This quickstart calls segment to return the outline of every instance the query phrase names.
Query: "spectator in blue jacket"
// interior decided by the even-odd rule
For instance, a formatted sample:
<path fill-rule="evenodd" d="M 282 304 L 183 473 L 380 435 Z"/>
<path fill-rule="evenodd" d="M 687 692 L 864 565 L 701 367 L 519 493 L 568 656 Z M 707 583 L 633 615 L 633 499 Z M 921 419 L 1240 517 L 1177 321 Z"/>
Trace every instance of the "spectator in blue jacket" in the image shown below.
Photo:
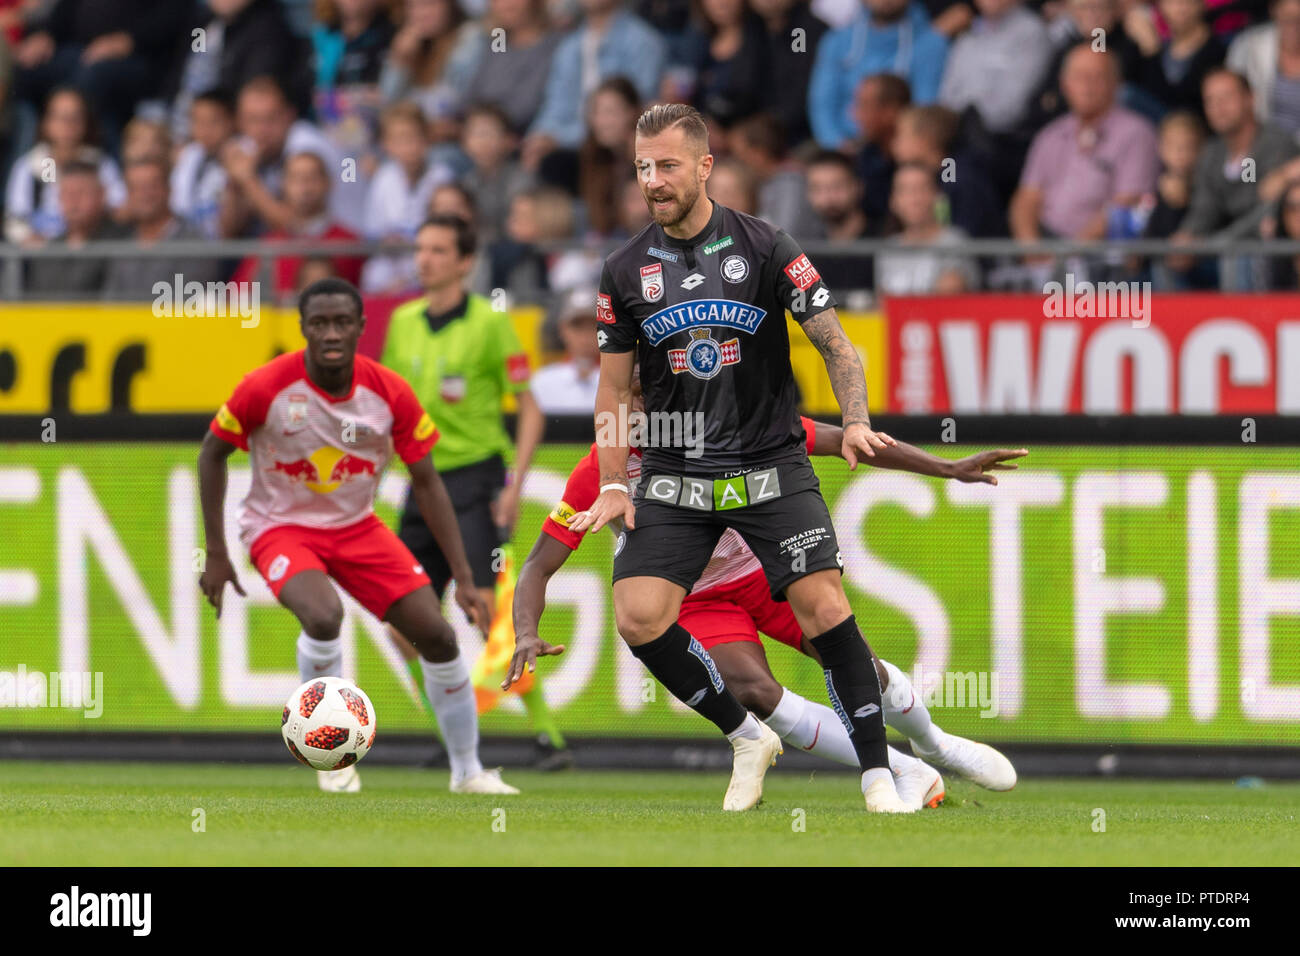
<path fill-rule="evenodd" d="M 937 100 L 948 46 L 946 38 L 934 29 L 922 3 L 905 0 L 862 0 L 863 6 L 849 24 L 826 34 L 818 45 L 808 96 L 808 113 L 815 138 L 823 148 L 850 150 L 861 135 L 853 115 L 854 93 L 862 78 L 879 73 L 893 73 L 908 81 L 914 104 L 925 105 Z"/>
<path fill-rule="evenodd" d="M 541 158 L 558 147 L 574 149 L 582 142 L 585 133 L 583 105 L 601 81 L 616 75 L 624 75 L 633 83 L 642 101 L 653 102 L 658 90 L 666 54 L 663 38 L 644 21 L 623 9 L 621 0 L 580 0 L 585 14 L 583 24 L 560 41 L 553 59 L 541 108 L 523 144 L 523 160 L 526 168 L 535 169 Z"/>

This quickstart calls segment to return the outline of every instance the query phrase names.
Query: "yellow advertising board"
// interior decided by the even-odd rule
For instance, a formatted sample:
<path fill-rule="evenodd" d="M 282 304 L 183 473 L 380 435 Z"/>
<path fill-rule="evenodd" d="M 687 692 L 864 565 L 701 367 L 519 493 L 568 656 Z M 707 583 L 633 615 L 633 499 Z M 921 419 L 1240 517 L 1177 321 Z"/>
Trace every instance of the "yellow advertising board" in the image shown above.
<path fill-rule="evenodd" d="M 143 414 L 211 412 L 218 407 L 245 373 L 280 353 L 304 346 L 295 309 L 263 306 L 254 320 L 234 316 L 159 316 L 149 304 L 40 304 L 0 305 L 0 356 L 9 355 L 0 365 L 12 368 L 12 375 L 0 376 L 0 414 L 40 414 L 62 406 L 77 414 L 129 411 Z M 884 409 L 887 347 L 884 317 L 878 314 L 841 313 L 842 324 L 859 350 L 867 374 L 871 410 Z M 820 355 L 789 317 L 792 364 L 808 413 L 833 415 L 839 413 Z M 560 356 L 542 351 L 540 334 L 545 311 L 537 307 L 515 309 L 511 316 L 534 370 Z"/>

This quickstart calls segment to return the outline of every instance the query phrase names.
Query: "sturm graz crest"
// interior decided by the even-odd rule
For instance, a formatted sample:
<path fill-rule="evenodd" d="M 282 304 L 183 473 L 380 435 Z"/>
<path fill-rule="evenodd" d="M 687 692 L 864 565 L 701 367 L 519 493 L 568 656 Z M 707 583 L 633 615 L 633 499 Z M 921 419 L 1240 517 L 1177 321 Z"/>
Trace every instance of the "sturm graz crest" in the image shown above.
<path fill-rule="evenodd" d="M 724 366 L 737 363 L 740 359 L 739 340 L 735 338 L 720 343 L 711 338 L 707 328 L 690 330 L 692 340 L 684 349 L 670 349 L 668 353 L 670 366 L 674 374 L 685 371 L 700 379 L 710 379 L 718 374 Z"/>

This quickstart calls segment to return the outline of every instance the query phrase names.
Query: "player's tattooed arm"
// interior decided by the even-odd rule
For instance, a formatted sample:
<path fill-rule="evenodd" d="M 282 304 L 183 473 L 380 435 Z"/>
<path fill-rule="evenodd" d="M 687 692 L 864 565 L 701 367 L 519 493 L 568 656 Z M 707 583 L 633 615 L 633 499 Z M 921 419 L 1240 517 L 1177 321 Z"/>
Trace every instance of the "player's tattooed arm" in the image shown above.
<path fill-rule="evenodd" d="M 876 449 L 896 444 L 895 440 L 886 434 L 874 432 L 870 424 L 865 376 L 857 351 L 842 328 L 835 310 L 830 307 L 802 323 L 802 328 L 823 357 L 831 384 L 842 414 L 844 434 L 840 451 L 851 468 L 855 468 L 860 457 L 873 457 Z"/>
<path fill-rule="evenodd" d="M 857 421 L 870 427 L 867 401 L 867 389 L 864 370 L 857 352 L 844 331 L 834 308 L 818 313 L 803 323 L 802 328 L 822 356 L 846 426 Z"/>

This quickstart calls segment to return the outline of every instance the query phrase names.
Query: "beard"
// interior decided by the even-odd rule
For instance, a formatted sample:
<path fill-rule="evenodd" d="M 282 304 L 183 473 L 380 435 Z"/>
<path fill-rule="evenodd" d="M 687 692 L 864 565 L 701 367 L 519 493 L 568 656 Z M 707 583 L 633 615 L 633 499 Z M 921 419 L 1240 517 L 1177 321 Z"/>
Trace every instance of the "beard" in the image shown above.
<path fill-rule="evenodd" d="M 660 227 L 670 227 L 675 226 L 684 220 L 698 202 L 701 190 L 696 182 L 686 191 L 677 193 L 671 196 L 672 204 L 662 210 L 656 208 L 652 197 L 646 196 L 647 205 L 652 218 Z"/>

